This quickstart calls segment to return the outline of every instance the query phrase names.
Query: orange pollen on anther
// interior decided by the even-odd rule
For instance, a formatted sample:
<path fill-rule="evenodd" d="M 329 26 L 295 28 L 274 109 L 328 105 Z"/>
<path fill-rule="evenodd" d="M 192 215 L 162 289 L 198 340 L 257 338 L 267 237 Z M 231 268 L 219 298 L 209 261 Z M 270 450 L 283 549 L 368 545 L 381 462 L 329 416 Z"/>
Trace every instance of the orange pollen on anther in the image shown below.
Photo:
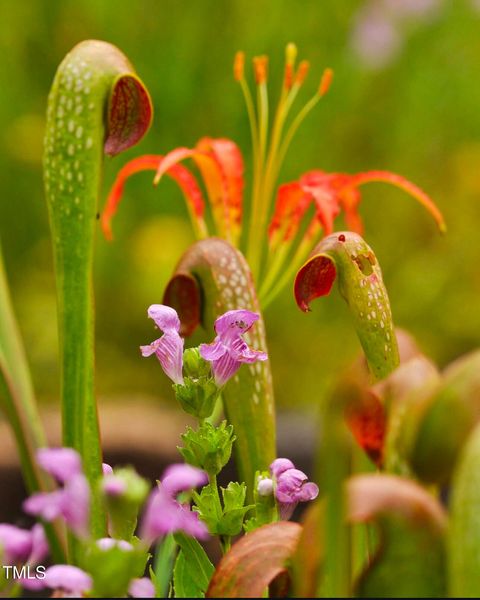
<path fill-rule="evenodd" d="M 288 90 L 292 87 L 293 79 L 293 65 L 287 63 L 285 66 L 284 85 L 287 90 Z"/>
<path fill-rule="evenodd" d="M 323 72 L 320 83 L 318 93 L 320 97 L 324 96 L 328 91 L 332 82 L 333 76 L 333 71 L 331 68 L 327 68 Z"/>
<path fill-rule="evenodd" d="M 243 51 L 238 51 L 235 55 L 233 71 L 235 80 L 240 82 L 244 77 L 244 71 L 245 55 Z"/>
<path fill-rule="evenodd" d="M 295 78 L 295 84 L 298 85 L 302 85 L 308 73 L 310 66 L 310 65 L 309 61 L 305 60 L 304 60 L 300 62 Z"/>
<path fill-rule="evenodd" d="M 267 78 L 268 68 L 268 57 L 264 55 L 253 58 L 253 63 L 256 83 L 259 85 L 266 82 Z"/>

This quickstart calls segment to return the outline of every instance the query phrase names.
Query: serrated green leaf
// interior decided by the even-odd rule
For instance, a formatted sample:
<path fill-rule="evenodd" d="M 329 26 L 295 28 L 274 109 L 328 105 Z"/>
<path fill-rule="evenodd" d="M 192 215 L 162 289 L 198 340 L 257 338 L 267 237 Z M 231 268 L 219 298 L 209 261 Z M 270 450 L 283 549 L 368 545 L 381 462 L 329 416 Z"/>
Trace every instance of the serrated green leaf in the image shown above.
<path fill-rule="evenodd" d="M 221 488 L 224 505 L 224 512 L 228 512 L 235 509 L 242 508 L 244 505 L 246 494 L 246 485 L 243 483 L 234 482 L 230 482 L 226 488 Z"/>
<path fill-rule="evenodd" d="M 199 516 L 206 524 L 211 533 L 216 533 L 216 529 L 218 521 L 221 516 L 218 512 L 218 502 L 216 494 L 212 490 L 211 485 L 210 484 L 201 489 L 201 493 L 193 492 L 192 496 L 194 503 L 193 510 L 198 511 Z"/>

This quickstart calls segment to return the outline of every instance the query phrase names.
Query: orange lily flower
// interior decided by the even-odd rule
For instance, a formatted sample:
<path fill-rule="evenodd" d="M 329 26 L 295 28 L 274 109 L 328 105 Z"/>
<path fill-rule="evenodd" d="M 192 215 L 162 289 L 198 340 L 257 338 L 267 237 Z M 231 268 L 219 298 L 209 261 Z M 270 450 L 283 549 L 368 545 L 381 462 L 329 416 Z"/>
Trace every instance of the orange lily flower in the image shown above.
<path fill-rule="evenodd" d="M 234 65 L 234 75 L 243 92 L 250 121 L 253 149 L 253 181 L 249 220 L 245 227 L 243 214 L 244 164 L 240 149 L 233 141 L 223 138 L 201 138 L 193 149 L 180 147 L 164 155 L 146 155 L 132 160 L 121 169 L 107 199 L 101 222 L 105 236 L 111 240 L 111 220 L 117 209 L 127 178 L 142 170 L 155 170 L 154 184 L 158 184 L 165 174 L 176 180 L 184 195 L 196 236 L 200 239 L 214 234 L 243 249 L 259 285 L 259 293 L 264 305 L 269 303 L 293 277 L 309 252 L 322 236 L 328 235 L 334 230 L 337 217 L 343 212 L 348 229 L 362 233 L 362 224 L 358 210 L 361 198 L 359 188 L 369 182 L 386 182 L 402 189 L 418 201 L 431 213 L 442 232 L 445 228 L 443 216 L 435 204 L 423 190 L 399 175 L 386 171 L 369 171 L 353 175 L 316 170 L 305 173 L 296 181 L 280 185 L 276 191 L 278 174 L 294 134 L 308 113 L 328 91 L 332 80 L 332 70 L 325 69 L 316 93 L 290 122 L 286 123 L 292 105 L 307 76 L 309 63 L 303 60 L 295 70 L 296 47 L 290 43 L 286 49 L 285 72 L 278 104 L 269 134 L 267 81 L 268 77 L 268 59 L 264 55 L 253 60 L 257 97 L 256 105 L 244 75 L 245 59 L 243 53 L 237 53 Z M 196 177 L 180 163 L 187 159 L 192 159 L 202 179 L 211 210 L 214 231 L 210 232 L 206 224 L 204 195 Z"/>

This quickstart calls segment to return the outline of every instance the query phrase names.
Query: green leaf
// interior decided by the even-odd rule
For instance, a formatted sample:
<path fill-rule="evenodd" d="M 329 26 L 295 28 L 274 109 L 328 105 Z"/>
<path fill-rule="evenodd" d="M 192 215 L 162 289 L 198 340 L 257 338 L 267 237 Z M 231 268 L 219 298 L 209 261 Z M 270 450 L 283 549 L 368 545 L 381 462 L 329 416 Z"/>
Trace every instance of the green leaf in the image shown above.
<path fill-rule="evenodd" d="M 285 521 L 266 525 L 241 538 L 221 560 L 210 583 L 207 595 L 210 598 L 261 598 L 269 584 L 279 575 L 285 572 L 287 563 L 294 554 L 302 529 L 300 525 L 296 523 Z"/>
<path fill-rule="evenodd" d="M 168 597 L 171 584 L 173 567 L 175 558 L 175 554 L 177 550 L 177 545 L 176 540 L 173 534 L 167 534 L 157 545 L 154 570 L 151 574 L 154 584 L 156 597 L 163 598 Z"/>
<path fill-rule="evenodd" d="M 380 267 L 373 251 L 359 235 L 351 232 L 342 232 L 327 236 L 315 247 L 310 257 L 297 274 L 295 282 L 295 297 L 299 308 L 307 313 L 311 301 L 319 297 L 329 294 L 337 275 L 340 293 L 349 307 L 357 334 L 363 349 L 372 375 L 378 380 L 382 379 L 392 372 L 399 364 L 399 357 L 388 295 L 383 281 Z"/>
<path fill-rule="evenodd" d="M 200 493 L 195 491 L 191 493 L 194 503 L 193 509 L 198 513 L 200 518 L 207 526 L 211 534 L 217 534 L 218 524 L 221 517 L 218 497 L 210 483 L 201 489 Z"/>
<path fill-rule="evenodd" d="M 349 521 L 353 523 L 374 523 L 380 530 L 380 543 L 374 555 L 357 581 L 355 595 L 363 598 L 382 597 L 445 597 L 447 584 L 446 579 L 446 515 L 439 502 L 417 484 L 399 477 L 383 475 L 360 475 L 351 479 L 348 485 L 349 508 L 348 513 Z"/>
<path fill-rule="evenodd" d="M 224 512 L 228 512 L 243 507 L 245 502 L 246 492 L 246 485 L 243 483 L 234 482 L 230 482 L 226 488 L 221 488 L 224 505 Z"/>
<path fill-rule="evenodd" d="M 206 591 L 214 571 L 214 567 L 202 547 L 197 540 L 180 532 L 173 535 L 175 540 L 181 549 L 187 563 L 189 576 L 197 588 L 202 592 Z"/>
<path fill-rule="evenodd" d="M 471 434 L 459 460 L 453 479 L 452 494 L 450 504 L 451 520 L 449 532 L 449 557 L 450 593 L 451 597 L 480 597 L 480 446 L 480 425 L 477 425 Z"/>
<path fill-rule="evenodd" d="M 185 556 L 184 552 L 180 551 L 175 562 L 174 573 L 174 590 L 176 598 L 205 598 L 205 590 L 202 590 L 197 584 L 191 573 L 191 567 Z"/>
<path fill-rule="evenodd" d="M 435 385 L 419 390 L 418 398 L 410 404 L 401 425 L 400 441 L 403 445 L 405 453 L 415 475 L 425 482 L 443 484 L 448 483 L 452 475 L 458 457 L 469 434 L 479 421 L 480 411 L 480 351 L 475 351 L 458 359 L 445 370 L 441 378 Z"/>

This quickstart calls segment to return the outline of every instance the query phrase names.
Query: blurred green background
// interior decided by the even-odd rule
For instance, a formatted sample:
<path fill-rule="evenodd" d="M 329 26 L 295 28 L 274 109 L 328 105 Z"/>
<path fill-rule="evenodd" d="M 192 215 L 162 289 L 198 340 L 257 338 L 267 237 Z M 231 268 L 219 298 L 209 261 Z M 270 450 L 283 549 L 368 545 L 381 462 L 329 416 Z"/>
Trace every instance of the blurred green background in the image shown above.
<path fill-rule="evenodd" d="M 129 57 L 152 94 L 155 110 L 154 126 L 139 146 L 105 163 L 104 198 L 118 169 L 130 158 L 149 152 L 163 153 L 179 145 L 191 146 L 203 135 L 230 137 L 243 149 L 250 181 L 249 131 L 241 93 L 232 76 L 233 53 L 241 48 L 249 55 L 270 54 L 272 93 L 280 86 L 285 43 L 293 40 L 313 66 L 302 96 L 306 99 L 315 90 L 323 67 L 332 66 L 336 72 L 331 92 L 304 124 L 294 142 L 280 178 L 286 182 L 313 168 L 350 172 L 383 168 L 401 173 L 428 191 L 444 212 L 450 231 L 442 238 L 423 209 L 403 193 L 380 183 L 364 188 L 361 211 L 366 225 L 366 237 L 377 253 L 390 294 L 396 324 L 412 331 L 426 353 L 442 365 L 479 344 L 480 320 L 480 199 L 480 5 L 472 0 L 394 0 L 357 2 L 346 0 L 135 0 L 26 0 L 11 2 L 0 2 L 0 51 L 2 56 L 0 114 L 0 236 L 15 305 L 40 398 L 45 401 L 56 399 L 58 386 L 54 283 L 46 207 L 43 195 L 41 161 L 46 99 L 57 66 L 71 46 L 86 38 L 105 39 L 119 46 Z M 153 190 L 149 172 L 132 178 L 114 226 L 115 241 L 108 245 L 99 233 L 96 247 L 97 387 L 101 398 L 151 397 L 172 404 L 170 386 L 155 360 L 142 360 L 137 347 L 154 339 L 155 332 L 145 313 L 149 304 L 161 301 L 164 286 L 179 256 L 193 239 L 181 194 L 169 180 Z M 299 313 L 288 288 L 265 312 L 278 404 L 285 408 L 316 406 L 329 382 L 360 350 L 346 309 L 336 293 L 314 304 L 311 315 Z"/>

